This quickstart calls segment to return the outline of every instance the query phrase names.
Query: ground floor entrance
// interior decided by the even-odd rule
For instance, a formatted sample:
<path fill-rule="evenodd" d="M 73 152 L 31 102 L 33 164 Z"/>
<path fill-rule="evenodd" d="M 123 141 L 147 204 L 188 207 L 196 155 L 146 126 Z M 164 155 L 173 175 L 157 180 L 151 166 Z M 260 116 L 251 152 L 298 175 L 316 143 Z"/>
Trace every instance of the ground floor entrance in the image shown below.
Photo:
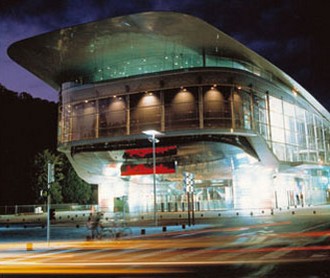
<path fill-rule="evenodd" d="M 330 198 L 329 170 L 316 171 L 312 169 L 301 171 L 277 173 L 270 169 L 265 168 L 259 165 L 252 165 L 248 167 L 233 169 L 229 178 L 207 179 L 200 179 L 201 175 L 197 173 L 193 191 L 188 194 L 183 178 L 171 181 L 162 176 L 157 176 L 154 186 L 152 175 L 142 176 L 135 176 L 128 179 L 117 178 L 100 185 L 98 191 L 99 205 L 102 210 L 112 212 L 121 211 L 135 213 L 153 212 L 155 208 L 159 212 L 168 212 L 187 211 L 190 205 L 197 211 L 236 209 L 269 209 L 326 204 Z"/>

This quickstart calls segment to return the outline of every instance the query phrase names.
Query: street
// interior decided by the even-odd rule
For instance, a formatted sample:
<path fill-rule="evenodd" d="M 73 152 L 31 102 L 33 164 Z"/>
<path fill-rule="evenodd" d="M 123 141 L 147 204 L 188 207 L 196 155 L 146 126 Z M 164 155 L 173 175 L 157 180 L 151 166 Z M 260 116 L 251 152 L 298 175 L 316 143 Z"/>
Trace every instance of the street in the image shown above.
<path fill-rule="evenodd" d="M 113 277 L 140 277 L 269 277 L 329 277 L 330 243 L 330 228 L 329 215 L 278 215 L 274 216 L 225 218 L 215 220 L 211 225 L 198 225 L 184 230 L 180 227 L 170 227 L 164 232 L 155 228 L 146 229 L 146 233 L 142 236 L 136 227 L 131 238 L 121 238 L 110 241 L 85 241 L 86 229 L 71 227 L 52 227 L 52 240 L 48 247 L 45 241 L 34 241 L 32 250 L 27 250 L 26 242 L 33 241 L 31 233 L 45 234 L 45 230 L 35 227 L 17 230 L 11 236 L 11 240 L 1 241 L 0 248 L 0 266 L 2 277 L 14 277 L 10 275 L 34 275 L 29 277 L 42 277 L 46 274 L 54 277 L 61 274 L 71 275 L 78 274 L 93 277 L 97 274 Z M 2 240 L 10 236 L 10 230 L 2 228 L 0 232 Z"/>

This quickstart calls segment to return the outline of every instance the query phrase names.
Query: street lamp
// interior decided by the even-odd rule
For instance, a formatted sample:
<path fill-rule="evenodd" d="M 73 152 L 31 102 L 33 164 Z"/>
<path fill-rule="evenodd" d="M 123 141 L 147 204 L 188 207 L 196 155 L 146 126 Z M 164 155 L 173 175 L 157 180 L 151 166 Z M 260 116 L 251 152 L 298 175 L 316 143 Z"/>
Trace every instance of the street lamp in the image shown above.
<path fill-rule="evenodd" d="M 147 130 L 142 132 L 150 137 L 148 137 L 149 140 L 152 144 L 153 165 L 153 184 L 154 202 L 154 218 L 155 226 L 157 226 L 157 217 L 156 213 L 157 209 L 156 200 L 156 159 L 155 144 L 159 142 L 159 139 L 156 138 L 156 135 L 162 135 L 164 134 L 160 132 L 155 130 Z"/>

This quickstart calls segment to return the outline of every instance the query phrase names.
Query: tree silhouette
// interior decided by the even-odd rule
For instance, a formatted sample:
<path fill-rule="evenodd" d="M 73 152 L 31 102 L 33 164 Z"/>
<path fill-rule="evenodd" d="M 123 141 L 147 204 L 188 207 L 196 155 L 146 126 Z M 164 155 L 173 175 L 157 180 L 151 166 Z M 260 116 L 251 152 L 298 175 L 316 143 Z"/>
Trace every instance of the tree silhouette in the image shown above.
<path fill-rule="evenodd" d="M 39 192 L 47 192 L 48 186 L 48 163 L 54 164 L 55 172 L 55 181 L 50 185 L 51 202 L 56 204 L 58 203 L 62 203 L 63 199 L 62 192 L 62 188 L 61 184 L 64 178 L 64 168 L 63 170 L 64 162 L 64 156 L 60 154 L 53 154 L 50 150 L 46 149 L 36 155 L 34 161 L 33 166 L 33 170 L 34 175 L 33 180 L 33 189 L 35 196 L 36 203 L 41 203 L 39 202 L 44 201 L 44 196 Z"/>
<path fill-rule="evenodd" d="M 93 202 L 92 197 L 92 186 L 79 178 L 64 154 L 56 152 L 52 152 L 47 149 L 35 155 L 34 166 L 34 184 L 35 200 L 37 204 L 45 200 L 45 196 L 40 195 L 40 191 L 46 192 L 48 183 L 48 163 L 54 164 L 55 172 L 55 181 L 51 184 L 51 188 L 50 192 L 51 196 L 51 202 L 56 204 L 64 202 L 69 203 L 87 204 Z"/>

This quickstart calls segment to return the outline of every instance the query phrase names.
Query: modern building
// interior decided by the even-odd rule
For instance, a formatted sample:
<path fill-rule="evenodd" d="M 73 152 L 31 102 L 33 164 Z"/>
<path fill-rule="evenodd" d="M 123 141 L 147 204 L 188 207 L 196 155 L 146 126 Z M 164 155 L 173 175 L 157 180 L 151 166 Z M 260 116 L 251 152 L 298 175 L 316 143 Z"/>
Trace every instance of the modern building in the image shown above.
<path fill-rule="evenodd" d="M 99 205 L 106 211 L 117 211 L 125 203 L 130 212 L 146 213 L 154 211 L 155 204 L 158 211 L 179 211 L 187 208 L 187 189 L 184 179 L 190 172 L 193 176 L 193 194 L 195 209 L 206 210 L 233 208 L 280 208 L 289 206 L 322 204 L 329 201 L 330 153 L 330 114 L 313 96 L 285 73 L 257 54 L 209 24 L 193 16 L 171 12 L 148 12 L 103 20 L 66 28 L 14 43 L 8 51 L 10 57 L 31 72 L 59 91 L 60 97 L 58 140 L 58 149 L 66 154 L 80 177 L 90 183 L 99 184 Z M 145 134 L 146 129 L 162 132 L 151 137 Z"/>

